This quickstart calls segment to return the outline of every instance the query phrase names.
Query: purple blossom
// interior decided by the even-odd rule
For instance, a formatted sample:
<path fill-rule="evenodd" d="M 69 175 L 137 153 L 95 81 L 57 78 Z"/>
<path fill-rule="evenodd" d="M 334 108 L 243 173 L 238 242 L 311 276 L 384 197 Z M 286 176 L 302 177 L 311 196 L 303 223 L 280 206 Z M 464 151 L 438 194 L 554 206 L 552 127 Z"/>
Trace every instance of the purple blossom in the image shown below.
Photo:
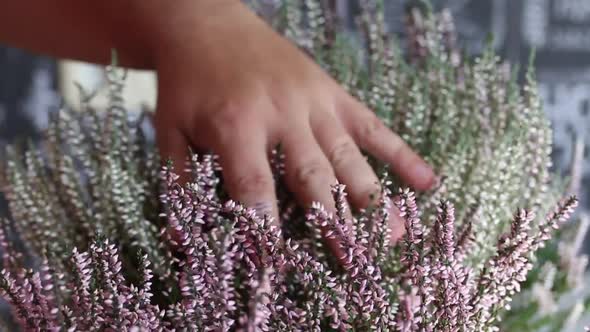
<path fill-rule="evenodd" d="M 71 255 L 68 287 L 62 287 L 64 278 L 43 261 L 38 273 L 15 266 L 14 256 L 3 256 L 15 272 L 2 270 L 0 288 L 3 294 L 11 303 L 24 330 L 47 329 L 119 330 L 123 329 L 142 331 L 181 329 L 207 331 L 298 329 L 321 330 L 325 320 L 334 330 L 365 329 L 412 331 L 472 331 L 490 325 L 498 308 L 508 304 L 531 268 L 530 258 L 535 248 L 550 236 L 549 231 L 567 218 L 577 203 L 574 197 L 566 200 L 547 216 L 536 232 L 530 226 L 535 214 L 523 209 L 518 210 L 507 233 L 499 238 L 496 253 L 475 278 L 470 267 L 464 264 L 459 253 L 471 237 L 469 223 L 457 236 L 454 205 L 447 201 L 441 201 L 431 232 L 421 221 L 414 192 L 406 189 L 393 199 L 389 190 L 384 186 L 377 207 L 359 218 L 350 217 L 343 185 L 332 187 L 337 209 L 333 214 L 316 202 L 306 215 L 308 226 L 321 229 L 327 239 L 335 242 L 344 253 L 339 258 L 345 273 L 337 273 L 320 257 L 316 257 L 297 241 L 285 237 L 273 219 L 232 201 L 220 204 L 207 187 L 190 183 L 183 187 L 176 183 L 178 177 L 166 166 L 161 173 L 165 190 L 161 196 L 166 211 L 163 215 L 174 234 L 167 237 L 178 253 L 176 277 L 180 300 L 162 309 L 154 303 L 154 273 L 146 253 L 137 256 L 137 283 L 126 281 L 118 244 L 98 238 L 85 252 L 74 248 Z M 383 269 L 388 221 L 392 199 L 405 223 L 406 233 L 401 244 L 401 269 L 399 274 L 384 276 Z M 12 251 L 4 233 L 0 233 L 0 246 Z M 205 220 L 206 213 L 217 218 Z M 392 293 L 392 284 L 399 288 Z"/>

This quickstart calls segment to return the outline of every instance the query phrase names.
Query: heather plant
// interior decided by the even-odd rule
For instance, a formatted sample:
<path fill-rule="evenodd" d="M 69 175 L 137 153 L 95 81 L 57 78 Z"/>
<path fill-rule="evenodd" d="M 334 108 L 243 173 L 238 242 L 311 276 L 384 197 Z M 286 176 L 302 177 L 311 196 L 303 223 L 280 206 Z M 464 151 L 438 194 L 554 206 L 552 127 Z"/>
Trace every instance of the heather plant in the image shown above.
<path fill-rule="evenodd" d="M 573 331 L 582 315 L 588 313 L 590 308 L 590 301 L 586 269 L 588 265 L 588 256 L 583 253 L 583 242 L 588 232 L 590 225 L 589 216 L 585 213 L 581 213 L 576 221 L 570 223 L 562 229 L 547 243 L 546 247 L 537 252 L 537 258 L 533 270 L 527 275 L 527 279 L 522 286 L 522 292 L 515 296 L 511 310 L 504 313 L 502 317 L 501 327 L 503 331 Z M 566 190 L 568 193 L 575 194 L 580 190 L 581 182 L 580 172 L 582 168 L 584 144 L 578 137 L 575 144 L 575 152 L 572 157 L 570 176 Z"/>
<path fill-rule="evenodd" d="M 522 292 L 515 297 L 511 310 L 503 314 L 501 325 L 503 331 L 573 331 L 579 320 L 588 310 L 589 306 L 586 268 L 588 261 L 588 257 L 580 252 L 581 243 L 588 230 L 589 222 L 587 215 L 582 215 L 578 220 L 559 231 L 555 238 L 548 242 L 547 246 L 537 253 L 537 261 L 522 287 Z"/>
<path fill-rule="evenodd" d="M 541 107 L 533 71 L 529 69 L 522 89 L 509 69 L 489 48 L 473 60 L 460 55 L 450 14 L 416 9 L 407 12 L 408 44 L 404 53 L 387 31 L 379 1 L 359 1 L 363 10 L 358 21 L 363 36 L 351 37 L 339 26 L 332 1 L 284 1 L 271 23 L 317 61 L 351 93 L 374 109 L 381 119 L 427 159 L 441 176 L 440 184 L 432 192 L 416 194 L 386 172 L 386 166 L 372 159 L 373 167 L 382 174 L 382 189 L 370 208 L 349 214 L 345 186 L 333 184 L 334 209 L 317 204 L 302 210 L 282 183 L 282 153 L 278 147 L 273 156 L 282 225 L 228 198 L 223 189 L 223 179 L 215 155 L 192 155 L 185 165 L 161 164 L 158 154 L 145 137 L 143 115 L 135 117 L 126 112 L 121 94 L 126 74 L 114 64 L 106 69 L 110 85 L 110 106 L 105 110 L 94 109 L 89 102 L 93 94 L 81 89 L 80 112 L 62 109 L 55 115 L 43 146 L 9 150 L 3 171 L 4 189 L 14 224 L 6 222 L 0 235 L 3 262 L 0 283 L 3 297 L 11 304 L 16 322 L 26 331 L 141 331 L 145 330 L 228 331 L 372 330 L 383 331 L 497 331 L 499 319 L 538 262 L 535 254 L 567 219 L 577 204 L 575 197 L 558 200 L 559 192 L 549 179 L 551 133 Z M 396 243 L 390 240 L 389 219 L 398 212 L 404 221 L 405 235 Z M 344 254 L 336 260 L 324 249 L 323 237 L 336 241 Z M 9 239 L 16 233 L 24 242 L 27 255 L 20 253 Z M 187 184 L 177 183 L 179 172 L 189 172 L 191 179 Z"/>

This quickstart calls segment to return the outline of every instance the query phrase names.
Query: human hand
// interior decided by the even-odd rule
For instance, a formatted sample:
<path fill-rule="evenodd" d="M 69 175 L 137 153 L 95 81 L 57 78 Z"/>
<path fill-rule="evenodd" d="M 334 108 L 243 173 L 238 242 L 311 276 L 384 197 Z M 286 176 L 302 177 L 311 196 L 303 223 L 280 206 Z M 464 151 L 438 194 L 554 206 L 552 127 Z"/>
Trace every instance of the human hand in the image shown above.
<path fill-rule="evenodd" d="M 277 217 L 278 213 L 271 169 L 268 159 L 269 153 L 279 142 L 285 154 L 286 183 L 301 203 L 307 206 L 315 200 L 330 209 L 335 207 L 329 187 L 338 182 L 346 184 L 349 199 L 354 207 L 363 208 L 370 204 L 370 195 L 379 191 L 379 180 L 359 149 L 364 150 L 390 165 L 392 170 L 411 186 L 418 190 L 430 189 L 436 179 L 432 169 L 395 134 L 388 129 L 372 112 L 352 97 L 309 58 L 288 41 L 276 33 L 238 1 L 203 1 L 179 1 L 174 15 L 164 15 L 169 21 L 157 38 L 156 65 L 158 73 L 158 105 L 155 119 L 159 149 L 163 157 L 171 157 L 177 165 L 183 165 L 190 145 L 199 150 L 211 150 L 219 155 L 226 187 L 232 198 Z M 195 3 L 200 3 L 201 8 L 194 9 Z M 186 12 L 178 9 L 187 5 Z"/>

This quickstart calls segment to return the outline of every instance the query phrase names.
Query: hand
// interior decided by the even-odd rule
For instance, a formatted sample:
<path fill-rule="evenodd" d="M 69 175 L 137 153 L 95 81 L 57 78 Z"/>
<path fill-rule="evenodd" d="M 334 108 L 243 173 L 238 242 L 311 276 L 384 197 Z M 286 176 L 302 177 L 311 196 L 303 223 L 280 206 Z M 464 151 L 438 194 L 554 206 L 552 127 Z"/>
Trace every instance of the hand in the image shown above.
<path fill-rule="evenodd" d="M 361 153 L 361 149 L 388 163 L 394 172 L 415 189 L 424 190 L 433 186 L 435 177 L 431 168 L 368 109 L 348 94 L 316 64 L 287 40 L 277 34 L 239 1 L 201 1 L 201 9 L 177 10 L 178 16 L 165 16 L 169 22 L 157 40 L 156 62 L 159 90 L 156 118 L 157 141 L 163 158 L 171 157 L 177 165 L 184 165 L 188 145 L 198 149 L 212 150 L 219 155 L 228 191 L 233 198 L 247 205 L 261 207 L 276 217 L 278 213 L 272 175 L 268 159 L 269 153 L 280 142 L 286 157 L 286 183 L 304 206 L 318 200 L 329 208 L 335 208 L 329 187 L 338 182 L 345 183 L 351 204 L 361 209 L 370 203 L 370 195 L 379 190 L 378 178 Z"/>

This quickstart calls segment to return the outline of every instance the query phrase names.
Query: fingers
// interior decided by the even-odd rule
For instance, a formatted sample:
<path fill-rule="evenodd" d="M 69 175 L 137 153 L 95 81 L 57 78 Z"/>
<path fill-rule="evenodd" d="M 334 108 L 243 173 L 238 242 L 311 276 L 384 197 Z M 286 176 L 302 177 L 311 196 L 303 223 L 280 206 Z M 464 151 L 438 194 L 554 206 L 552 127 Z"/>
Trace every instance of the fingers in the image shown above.
<path fill-rule="evenodd" d="M 405 223 L 404 219 L 400 215 L 400 211 L 396 206 L 392 205 L 388 222 L 389 227 L 390 231 L 389 241 L 392 246 L 401 239 L 405 233 Z"/>
<path fill-rule="evenodd" d="M 352 138 L 346 131 L 339 121 L 332 113 L 324 112 L 317 112 L 313 114 L 311 121 L 312 127 L 319 144 L 332 167 L 339 181 L 347 186 L 347 192 L 351 202 L 355 207 L 362 208 L 368 207 L 374 197 L 376 197 L 380 190 L 380 185 L 379 180 Z"/>
<path fill-rule="evenodd" d="M 223 175 L 226 188 L 232 199 L 238 201 L 248 207 L 256 209 L 260 217 L 267 214 L 272 216 L 278 222 L 278 211 L 274 180 L 270 165 L 268 161 L 266 142 L 266 138 L 262 130 L 253 130 L 246 132 L 240 129 L 235 131 L 230 140 L 224 142 L 218 148 Z"/>
<path fill-rule="evenodd" d="M 283 141 L 285 154 L 285 178 L 288 186 L 300 202 L 307 208 L 314 202 L 318 202 L 325 206 L 327 210 L 334 210 L 335 206 L 333 198 L 330 190 L 331 186 L 338 182 L 329 161 L 318 144 L 308 124 L 301 124 L 291 129 Z M 327 244 L 330 249 L 336 256 L 339 260 L 343 256 L 343 252 L 336 240 L 326 240 Z"/>
<path fill-rule="evenodd" d="M 171 161 L 174 168 L 174 172 L 179 176 L 179 183 L 184 184 L 190 180 L 190 175 L 185 172 L 184 170 L 187 159 L 189 155 L 189 151 L 190 143 L 183 133 L 177 127 L 168 127 L 168 126 L 156 123 L 157 144 L 162 161 L 165 163 L 169 160 Z"/>
<path fill-rule="evenodd" d="M 170 88 L 175 85 L 164 79 L 158 79 L 158 93 L 157 108 L 154 117 L 154 123 L 156 134 L 156 141 L 162 163 L 166 163 L 169 159 L 173 162 L 174 171 L 179 177 L 179 183 L 183 185 L 191 180 L 191 175 L 185 172 L 186 163 L 189 156 L 189 148 L 195 148 L 194 142 L 181 125 L 179 114 L 190 114 L 193 109 L 191 103 L 187 100 L 179 95 L 177 90 Z"/>
<path fill-rule="evenodd" d="M 359 146 L 376 157 L 389 165 L 395 173 L 401 177 L 408 185 L 418 190 L 427 190 L 432 188 L 436 181 L 435 173 L 430 166 L 417 154 L 397 135 L 384 125 L 381 120 L 363 105 L 352 97 L 348 96 L 344 99 L 342 116 L 347 128 Z"/>
<path fill-rule="evenodd" d="M 285 175 L 287 184 L 296 196 L 300 202 L 308 207 L 312 202 L 319 202 L 329 209 L 334 209 L 334 203 L 330 188 L 337 183 L 336 177 L 328 160 L 319 146 L 309 126 L 301 125 L 296 128 L 294 128 L 288 133 L 283 142 L 285 155 Z"/>

